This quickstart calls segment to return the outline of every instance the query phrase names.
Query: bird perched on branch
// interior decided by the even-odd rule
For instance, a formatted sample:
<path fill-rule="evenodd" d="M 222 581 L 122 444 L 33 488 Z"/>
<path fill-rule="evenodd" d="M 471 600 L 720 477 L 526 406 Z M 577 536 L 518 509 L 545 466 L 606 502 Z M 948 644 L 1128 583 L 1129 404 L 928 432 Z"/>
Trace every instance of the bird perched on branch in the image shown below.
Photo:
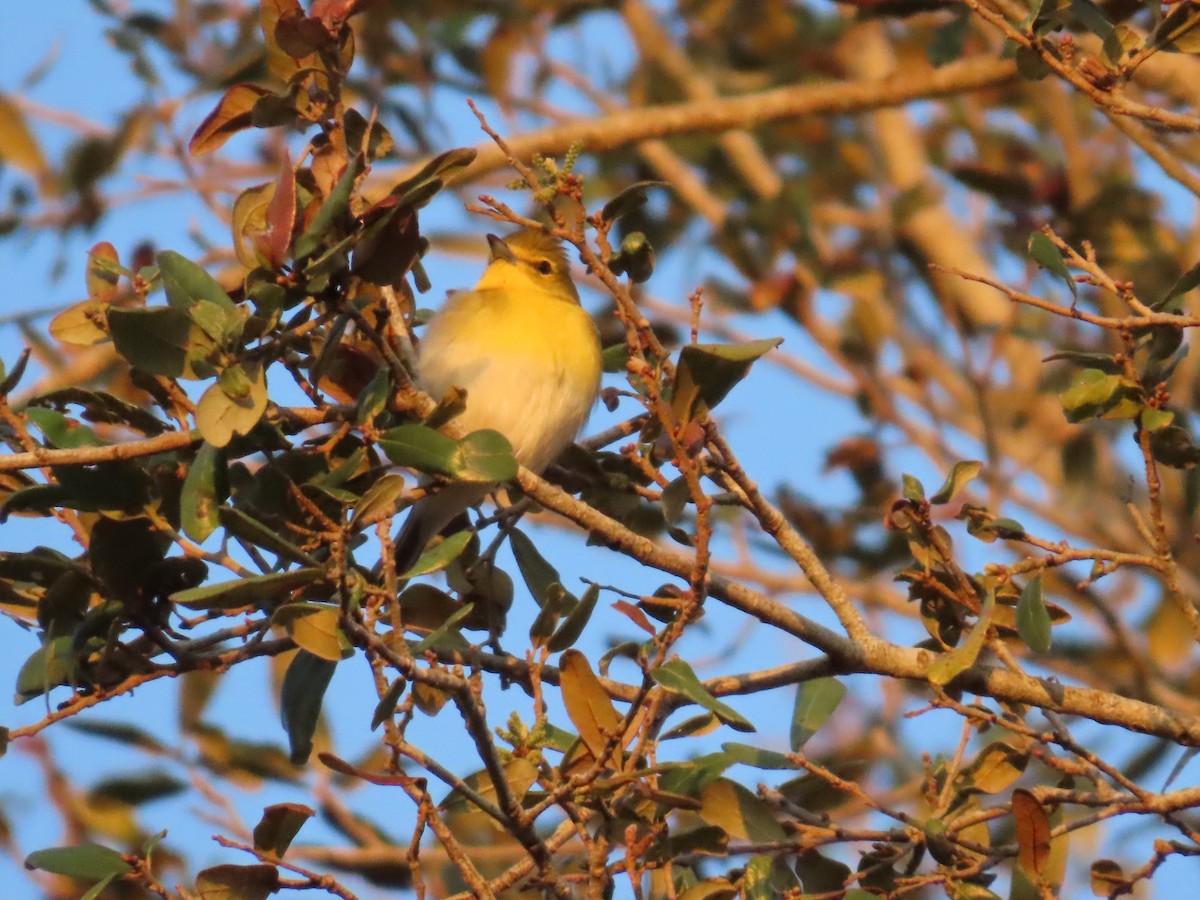
<path fill-rule="evenodd" d="M 602 365 L 598 331 L 589 314 L 582 308 L 563 247 L 555 237 L 528 227 L 504 238 L 488 235 L 492 259 L 473 290 L 453 294 L 425 327 L 418 353 L 418 383 L 437 400 L 454 387 L 466 390 L 465 409 L 454 421 L 466 432 L 490 428 L 503 434 L 512 445 L 518 463 L 540 474 L 566 447 L 585 424 L 599 391 Z M 414 563 L 430 540 L 460 513 L 483 500 L 496 485 L 453 482 L 415 504 L 396 540 L 396 571 L 403 573 Z"/>

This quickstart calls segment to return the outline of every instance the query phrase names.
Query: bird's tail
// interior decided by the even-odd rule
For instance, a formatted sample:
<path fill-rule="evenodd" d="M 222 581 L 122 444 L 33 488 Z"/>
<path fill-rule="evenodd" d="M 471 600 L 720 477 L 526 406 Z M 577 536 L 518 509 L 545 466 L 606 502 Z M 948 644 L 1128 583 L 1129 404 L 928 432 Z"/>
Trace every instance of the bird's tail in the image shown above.
<path fill-rule="evenodd" d="M 398 575 L 402 575 L 416 563 L 428 543 L 459 515 L 484 500 L 494 486 L 489 484 L 459 482 L 446 485 L 441 490 L 418 501 L 412 508 L 394 543 L 395 568 Z"/>

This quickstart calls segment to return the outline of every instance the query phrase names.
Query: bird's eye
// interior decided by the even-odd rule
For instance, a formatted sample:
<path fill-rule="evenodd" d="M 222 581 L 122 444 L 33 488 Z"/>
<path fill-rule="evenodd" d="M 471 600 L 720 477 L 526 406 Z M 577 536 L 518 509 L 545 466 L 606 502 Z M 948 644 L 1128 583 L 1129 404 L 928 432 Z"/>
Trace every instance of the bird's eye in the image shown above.
<path fill-rule="evenodd" d="M 552 262 L 543 259 L 536 262 L 534 267 L 542 274 L 547 275 L 552 274 L 553 270 Z"/>

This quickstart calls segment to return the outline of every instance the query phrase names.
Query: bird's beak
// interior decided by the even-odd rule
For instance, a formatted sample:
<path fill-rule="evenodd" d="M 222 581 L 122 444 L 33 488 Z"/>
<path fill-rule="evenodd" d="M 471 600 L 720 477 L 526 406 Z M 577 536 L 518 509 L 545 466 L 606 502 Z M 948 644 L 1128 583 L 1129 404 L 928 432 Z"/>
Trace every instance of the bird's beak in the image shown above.
<path fill-rule="evenodd" d="M 493 234 L 487 234 L 487 240 L 490 247 L 491 257 L 492 261 L 504 260 L 513 264 L 517 261 L 515 256 L 507 245 L 503 239 Z"/>

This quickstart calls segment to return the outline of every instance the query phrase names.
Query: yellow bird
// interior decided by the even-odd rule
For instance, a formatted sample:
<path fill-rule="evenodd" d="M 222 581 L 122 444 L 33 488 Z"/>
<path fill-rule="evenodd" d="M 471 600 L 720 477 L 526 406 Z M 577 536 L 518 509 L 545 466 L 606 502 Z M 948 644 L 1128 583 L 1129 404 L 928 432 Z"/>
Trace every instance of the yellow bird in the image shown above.
<path fill-rule="evenodd" d="M 466 389 L 465 410 L 454 420 L 466 433 L 484 428 L 498 431 L 510 441 L 518 463 L 540 474 L 583 428 L 598 394 L 602 369 L 599 335 L 592 319 L 583 308 L 570 276 L 568 260 L 559 240 L 537 229 L 524 229 L 504 238 L 488 235 L 492 259 L 474 289 L 453 294 L 425 327 L 418 353 L 419 386 L 437 400 L 453 387 Z M 496 486 L 453 482 L 415 504 L 396 541 L 397 572 L 410 568 L 425 547 L 453 518 L 484 499 Z"/>

